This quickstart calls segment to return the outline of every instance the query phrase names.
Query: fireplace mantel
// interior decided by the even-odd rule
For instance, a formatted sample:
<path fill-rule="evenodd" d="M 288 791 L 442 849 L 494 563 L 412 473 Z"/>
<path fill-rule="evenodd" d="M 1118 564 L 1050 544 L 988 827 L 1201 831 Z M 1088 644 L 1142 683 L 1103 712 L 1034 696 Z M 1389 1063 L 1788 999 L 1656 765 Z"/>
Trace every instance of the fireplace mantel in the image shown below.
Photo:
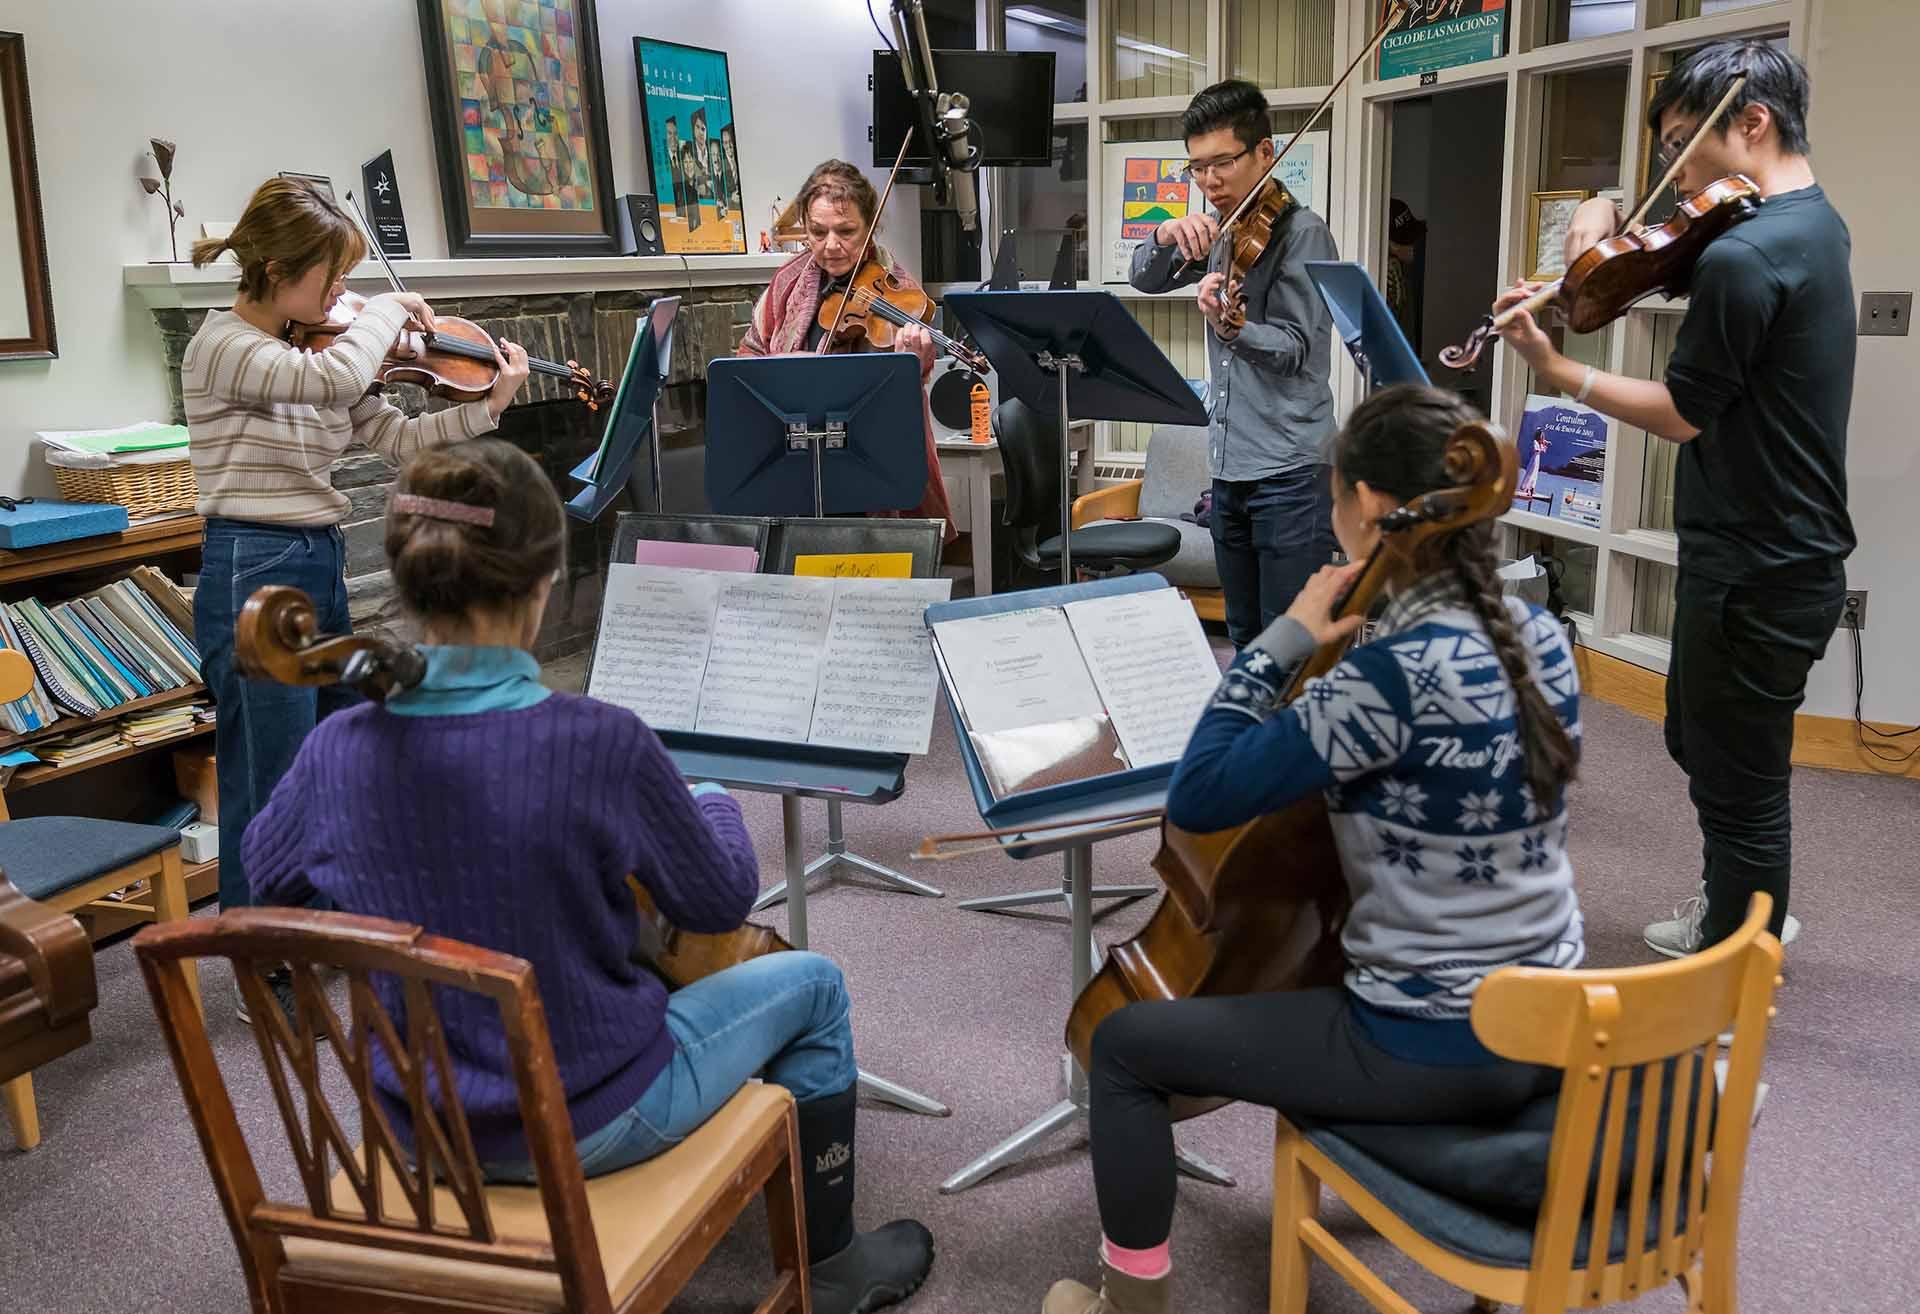
<path fill-rule="evenodd" d="M 406 287 L 430 299 L 653 289 L 667 294 L 677 289 L 764 284 L 791 255 L 776 254 L 622 257 L 397 260 L 392 265 Z M 215 309 L 232 305 L 239 267 L 225 259 L 203 269 L 184 263 L 149 263 L 124 266 L 124 282 L 153 309 Z M 370 294 L 388 287 L 384 272 L 376 262 L 364 261 L 348 275 L 352 289 Z"/>

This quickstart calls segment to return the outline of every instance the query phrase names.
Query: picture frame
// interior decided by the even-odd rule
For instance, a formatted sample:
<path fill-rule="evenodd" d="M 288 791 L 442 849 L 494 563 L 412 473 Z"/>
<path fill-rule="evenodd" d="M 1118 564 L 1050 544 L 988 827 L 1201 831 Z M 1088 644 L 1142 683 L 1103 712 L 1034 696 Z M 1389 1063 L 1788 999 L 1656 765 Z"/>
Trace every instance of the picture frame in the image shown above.
<path fill-rule="evenodd" d="M 1529 281 L 1549 281 L 1561 277 L 1566 271 L 1564 244 L 1567 231 L 1578 206 L 1595 194 L 1587 190 L 1534 191 L 1530 196 L 1527 229 L 1529 244 L 1526 263 Z"/>
<path fill-rule="evenodd" d="M 331 178 L 325 175 L 288 171 L 280 171 L 278 177 L 306 180 L 328 200 L 337 203 L 338 199 Z"/>
<path fill-rule="evenodd" d="M 0 360 L 54 359 L 58 356 L 45 227 L 37 164 L 26 63 L 25 38 L 21 33 L 0 32 L 0 121 L 0 144 L 6 153 L 0 163 Z"/>
<path fill-rule="evenodd" d="M 418 0 L 429 104 L 449 251 L 453 258 L 616 255 L 620 248 L 594 0 Z"/>
<path fill-rule="evenodd" d="M 1648 195 L 1663 170 L 1656 159 L 1657 138 L 1647 119 L 1647 114 L 1659 89 L 1673 70 L 1667 69 L 1649 73 L 1640 115 L 1641 169 L 1641 184 L 1638 190 L 1641 195 Z M 1661 221 L 1672 212 L 1678 201 L 1677 189 L 1670 186 L 1648 206 L 1647 215 L 1650 220 L 1658 216 Z"/>
<path fill-rule="evenodd" d="M 645 146 L 666 254 L 746 254 L 747 247 L 737 122 L 734 114 L 727 53 L 673 41 L 637 36 L 632 40 Z"/>

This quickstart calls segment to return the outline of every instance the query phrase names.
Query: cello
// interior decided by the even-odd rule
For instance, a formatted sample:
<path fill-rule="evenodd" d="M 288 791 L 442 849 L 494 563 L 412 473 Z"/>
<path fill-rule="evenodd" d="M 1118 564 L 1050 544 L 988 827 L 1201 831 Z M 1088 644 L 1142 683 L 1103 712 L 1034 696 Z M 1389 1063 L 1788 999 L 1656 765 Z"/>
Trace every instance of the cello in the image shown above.
<path fill-rule="evenodd" d="M 247 677 L 290 685 L 316 687 L 347 683 L 370 700 L 381 702 L 419 683 L 426 673 L 426 660 L 416 647 L 377 633 L 326 636 L 318 633 L 317 613 L 309 596 L 297 588 L 275 585 L 256 590 L 244 604 L 236 627 L 235 663 Z M 729 933 L 691 933 L 673 925 L 662 915 L 644 887 L 628 876 L 641 924 L 636 954 L 674 989 L 764 954 L 794 948 L 774 930 L 750 922 Z"/>
<path fill-rule="evenodd" d="M 1141 933 L 1110 950 L 1106 962 L 1076 999 L 1066 1029 L 1067 1046 L 1084 1071 L 1090 1066 L 1092 1037 L 1101 1020 L 1129 1003 L 1210 995 L 1252 994 L 1338 984 L 1346 966 L 1339 938 L 1350 902 L 1323 793 L 1317 792 L 1275 812 L 1223 832 L 1191 833 L 1163 820 L 1161 846 L 1152 863 L 1168 890 Z M 1424 575 L 1445 560 L 1447 538 L 1501 514 L 1510 503 L 1519 468 L 1514 448 L 1492 425 L 1478 421 L 1455 432 L 1443 456 L 1451 486 L 1426 493 L 1380 519 L 1380 541 L 1334 612 L 1336 618 L 1367 613 L 1383 590 Z M 1322 646 L 1292 673 L 1281 701 L 1291 703 L 1310 680 L 1329 671 L 1342 659 L 1351 638 Z M 1175 1117 L 1194 1117 L 1228 1102 L 1222 1099 L 1187 1099 L 1174 1101 Z"/>

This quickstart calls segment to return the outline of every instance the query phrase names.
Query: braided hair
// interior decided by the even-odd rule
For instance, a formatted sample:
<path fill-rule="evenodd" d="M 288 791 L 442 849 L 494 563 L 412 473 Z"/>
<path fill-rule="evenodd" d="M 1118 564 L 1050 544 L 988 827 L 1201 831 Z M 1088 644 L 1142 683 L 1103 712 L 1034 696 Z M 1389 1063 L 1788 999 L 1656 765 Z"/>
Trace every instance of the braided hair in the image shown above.
<path fill-rule="evenodd" d="M 1334 463 L 1339 479 L 1349 491 L 1360 482 L 1404 502 L 1452 483 L 1442 462 L 1446 445 L 1456 431 L 1482 418 L 1457 395 L 1430 387 L 1400 384 L 1372 394 L 1356 408 L 1334 442 Z M 1568 733 L 1541 690 L 1497 578 L 1496 526 L 1490 521 L 1471 526 L 1447 540 L 1447 560 L 1479 622 L 1487 634 L 1514 693 L 1526 776 L 1535 805 L 1546 815 L 1556 810 L 1566 785 L 1576 776 L 1578 754 Z"/>

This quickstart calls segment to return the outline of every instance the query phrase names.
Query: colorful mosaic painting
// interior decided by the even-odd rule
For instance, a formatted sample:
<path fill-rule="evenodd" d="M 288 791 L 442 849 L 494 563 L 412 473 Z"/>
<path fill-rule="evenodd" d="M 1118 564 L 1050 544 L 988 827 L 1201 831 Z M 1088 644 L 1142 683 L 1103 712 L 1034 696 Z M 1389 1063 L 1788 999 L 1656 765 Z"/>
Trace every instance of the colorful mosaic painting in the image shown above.
<path fill-rule="evenodd" d="M 576 0 L 442 0 L 455 76 L 469 204 L 475 209 L 531 209 L 590 211 L 594 208 L 593 171 L 576 38 L 580 20 Z"/>

